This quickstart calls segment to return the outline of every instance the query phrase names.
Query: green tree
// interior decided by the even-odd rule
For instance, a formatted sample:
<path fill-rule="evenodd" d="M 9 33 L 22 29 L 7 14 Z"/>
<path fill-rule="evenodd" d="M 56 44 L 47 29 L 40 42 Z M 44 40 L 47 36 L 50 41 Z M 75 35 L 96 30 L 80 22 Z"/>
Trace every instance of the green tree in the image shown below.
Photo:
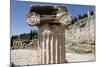
<path fill-rule="evenodd" d="M 90 15 L 94 15 L 94 11 L 92 11 L 91 10 Z"/>
<path fill-rule="evenodd" d="M 74 24 L 76 21 L 77 23 L 77 17 L 75 17 L 73 18 L 71 23 Z"/>
<path fill-rule="evenodd" d="M 33 35 L 33 31 L 31 29 L 30 34 L 30 40 L 32 40 Z"/>
<path fill-rule="evenodd" d="M 83 13 L 83 18 L 89 17 L 88 16 L 86 12 L 84 15 Z"/>
<path fill-rule="evenodd" d="M 84 18 L 80 15 L 78 15 L 78 20 L 82 19 Z"/>

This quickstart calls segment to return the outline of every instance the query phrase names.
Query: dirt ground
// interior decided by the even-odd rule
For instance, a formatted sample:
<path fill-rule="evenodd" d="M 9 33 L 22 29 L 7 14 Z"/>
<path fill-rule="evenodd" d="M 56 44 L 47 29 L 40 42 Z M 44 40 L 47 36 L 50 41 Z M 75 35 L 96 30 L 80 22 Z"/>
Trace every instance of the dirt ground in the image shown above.
<path fill-rule="evenodd" d="M 66 53 L 66 60 L 69 62 L 80 62 L 91 61 L 95 61 L 95 54 L 83 54 L 71 53 Z"/>
<path fill-rule="evenodd" d="M 12 62 L 16 65 L 27 65 L 38 64 L 38 60 L 37 55 L 38 57 L 37 52 L 36 50 L 24 49 L 18 49 L 16 50 L 11 50 L 11 62 Z"/>
<path fill-rule="evenodd" d="M 38 52 L 36 50 L 24 49 L 19 49 L 15 50 L 11 50 L 11 62 L 12 62 L 17 65 L 29 65 L 38 64 Z M 84 54 L 70 53 L 66 52 L 66 58 L 68 62 L 78 62 L 91 61 L 95 61 L 95 56 L 92 52 L 92 54 Z"/>

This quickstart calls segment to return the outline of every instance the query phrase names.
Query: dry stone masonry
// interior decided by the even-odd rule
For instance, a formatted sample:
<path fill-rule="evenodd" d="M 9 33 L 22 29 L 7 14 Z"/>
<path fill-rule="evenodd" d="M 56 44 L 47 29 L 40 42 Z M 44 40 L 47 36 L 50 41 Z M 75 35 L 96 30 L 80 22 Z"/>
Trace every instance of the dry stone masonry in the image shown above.
<path fill-rule="evenodd" d="M 66 29 L 65 35 L 66 33 L 65 37 L 66 35 L 66 39 L 67 43 L 69 41 L 78 42 L 76 43 L 83 41 L 88 41 L 86 42 L 91 44 L 95 43 L 95 15 L 90 15 L 89 11 L 87 14 L 88 14 L 88 17 L 85 18 L 77 21 L 76 23 L 75 21 L 75 24 L 69 26 L 68 29 Z"/>
<path fill-rule="evenodd" d="M 95 14 L 91 15 L 89 11 L 88 14 L 87 12 L 88 17 L 81 19 L 76 22 L 75 23 L 68 26 L 67 27 L 65 33 L 65 40 L 66 38 L 65 43 L 66 41 L 65 45 L 66 43 L 66 51 L 69 52 L 80 53 L 78 54 L 82 53 L 80 54 L 84 53 L 86 54 L 89 53 L 95 53 Z"/>

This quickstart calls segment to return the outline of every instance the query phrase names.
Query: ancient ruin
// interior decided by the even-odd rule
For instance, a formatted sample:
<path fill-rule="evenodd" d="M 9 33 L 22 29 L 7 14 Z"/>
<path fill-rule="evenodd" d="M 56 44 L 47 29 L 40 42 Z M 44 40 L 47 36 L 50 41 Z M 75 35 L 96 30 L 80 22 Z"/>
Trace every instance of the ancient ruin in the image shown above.
<path fill-rule="evenodd" d="M 60 63 L 64 63 L 65 61 L 65 25 L 69 24 L 71 20 L 71 16 L 69 14 L 67 10 L 64 6 L 48 6 L 34 5 L 36 6 L 32 6 L 30 9 L 29 13 L 27 15 L 27 21 L 30 26 L 37 26 L 38 28 L 38 42 L 39 58 L 39 63 L 42 64 L 51 64 Z"/>

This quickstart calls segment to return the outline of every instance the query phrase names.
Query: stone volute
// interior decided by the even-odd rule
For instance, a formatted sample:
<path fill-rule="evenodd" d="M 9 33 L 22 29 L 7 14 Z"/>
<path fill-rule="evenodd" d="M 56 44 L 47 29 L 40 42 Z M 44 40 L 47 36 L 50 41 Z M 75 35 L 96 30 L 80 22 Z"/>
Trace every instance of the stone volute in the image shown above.
<path fill-rule="evenodd" d="M 27 23 L 31 26 L 37 26 L 38 28 L 38 43 L 39 47 L 38 45 L 39 55 L 39 64 L 51 64 L 60 63 L 64 63 L 65 61 L 65 25 L 69 24 L 71 21 L 71 16 L 69 15 L 67 9 L 66 11 L 66 7 L 62 6 L 48 6 L 44 5 L 46 6 L 40 5 L 35 5 L 31 7 L 29 13 L 27 15 Z"/>

